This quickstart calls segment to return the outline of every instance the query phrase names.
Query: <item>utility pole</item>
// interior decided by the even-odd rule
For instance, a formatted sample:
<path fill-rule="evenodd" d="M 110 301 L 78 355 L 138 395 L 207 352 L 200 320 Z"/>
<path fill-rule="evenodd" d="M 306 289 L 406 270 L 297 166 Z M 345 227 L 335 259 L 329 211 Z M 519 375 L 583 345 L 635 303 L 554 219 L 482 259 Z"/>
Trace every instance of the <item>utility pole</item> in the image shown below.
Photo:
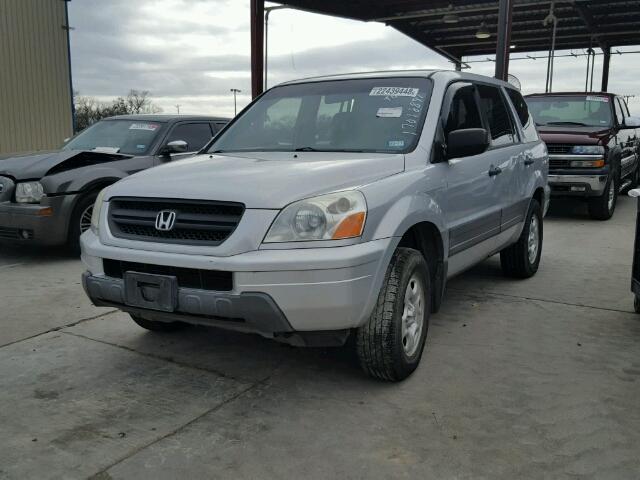
<path fill-rule="evenodd" d="M 180 104 L 176 104 L 175 106 L 177 110 L 177 113 L 179 116 L 180 112 L 180 106 L 181 106 Z"/>
<path fill-rule="evenodd" d="M 233 93 L 234 99 L 234 116 L 237 115 L 237 106 L 236 95 L 239 93 L 241 93 L 241 90 L 234 88 L 233 88 L 229 90 Z"/>

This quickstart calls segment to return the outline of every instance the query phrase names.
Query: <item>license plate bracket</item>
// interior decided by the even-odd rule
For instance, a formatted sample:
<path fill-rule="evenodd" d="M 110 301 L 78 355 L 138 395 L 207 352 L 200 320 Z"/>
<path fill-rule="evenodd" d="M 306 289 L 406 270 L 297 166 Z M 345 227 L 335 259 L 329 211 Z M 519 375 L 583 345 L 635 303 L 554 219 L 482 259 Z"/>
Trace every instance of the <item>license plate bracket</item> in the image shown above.
<path fill-rule="evenodd" d="M 125 294 L 125 305 L 167 312 L 174 312 L 177 306 L 178 292 L 177 278 L 173 276 L 158 275 L 136 272 L 125 272 L 124 276 Z"/>

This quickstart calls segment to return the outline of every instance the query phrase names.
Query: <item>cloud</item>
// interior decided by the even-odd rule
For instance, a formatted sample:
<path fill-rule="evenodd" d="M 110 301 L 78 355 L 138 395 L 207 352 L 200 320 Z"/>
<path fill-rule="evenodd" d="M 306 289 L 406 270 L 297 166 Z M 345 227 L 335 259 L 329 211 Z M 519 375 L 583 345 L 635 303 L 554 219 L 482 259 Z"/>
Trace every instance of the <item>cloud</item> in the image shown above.
<path fill-rule="evenodd" d="M 149 90 L 157 102 L 168 112 L 174 112 L 176 104 L 181 104 L 181 112 L 206 113 L 229 115 L 233 113 L 233 97 L 229 91 L 232 87 L 242 89 L 237 105 L 244 106 L 250 99 L 250 46 L 248 2 L 232 0 L 84 0 L 69 3 L 70 21 L 74 29 L 71 34 L 72 61 L 74 88 L 83 94 L 105 98 L 126 94 L 131 88 Z M 269 85 L 292 79 L 332 73 L 409 68 L 453 68 L 445 59 L 393 29 L 382 25 L 337 19 L 290 10 L 280 10 L 271 16 L 269 34 Z M 583 90 L 586 70 L 586 57 L 576 58 L 557 58 L 554 83 L 555 90 Z M 512 60 L 511 72 L 519 78 L 526 93 L 545 90 L 546 60 Z M 610 90 L 622 93 L 636 93 L 637 67 L 625 57 L 614 56 L 612 60 Z M 493 76 L 494 63 L 474 63 L 471 72 Z M 597 58 L 593 86 L 599 88 L 601 57 Z"/>

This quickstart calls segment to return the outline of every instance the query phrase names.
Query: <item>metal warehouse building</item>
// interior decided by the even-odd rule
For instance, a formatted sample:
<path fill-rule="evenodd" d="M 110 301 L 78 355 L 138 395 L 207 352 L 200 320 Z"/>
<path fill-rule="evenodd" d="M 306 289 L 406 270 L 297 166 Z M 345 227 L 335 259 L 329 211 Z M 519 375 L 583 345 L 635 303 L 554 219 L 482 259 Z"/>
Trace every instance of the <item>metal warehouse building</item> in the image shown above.
<path fill-rule="evenodd" d="M 64 139 L 72 135 L 73 125 L 71 80 L 69 50 L 67 0 L 0 0 L 0 155 L 16 152 L 58 148 Z"/>

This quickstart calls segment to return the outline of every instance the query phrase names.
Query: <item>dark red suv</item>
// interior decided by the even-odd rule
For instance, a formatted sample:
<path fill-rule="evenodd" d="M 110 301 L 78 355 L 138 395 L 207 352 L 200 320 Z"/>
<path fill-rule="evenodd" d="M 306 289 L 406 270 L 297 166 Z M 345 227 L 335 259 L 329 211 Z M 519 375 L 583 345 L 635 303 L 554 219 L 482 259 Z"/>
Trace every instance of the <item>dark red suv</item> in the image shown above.
<path fill-rule="evenodd" d="M 639 180 L 640 138 L 640 118 L 631 116 L 625 101 L 621 96 L 608 93 L 562 93 L 535 94 L 527 96 L 526 100 L 541 137 L 546 143 L 549 155 L 549 184 L 553 196 L 582 196 L 588 201 L 589 213 L 593 219 L 607 220 L 613 215 L 619 192 L 637 184 Z"/>

